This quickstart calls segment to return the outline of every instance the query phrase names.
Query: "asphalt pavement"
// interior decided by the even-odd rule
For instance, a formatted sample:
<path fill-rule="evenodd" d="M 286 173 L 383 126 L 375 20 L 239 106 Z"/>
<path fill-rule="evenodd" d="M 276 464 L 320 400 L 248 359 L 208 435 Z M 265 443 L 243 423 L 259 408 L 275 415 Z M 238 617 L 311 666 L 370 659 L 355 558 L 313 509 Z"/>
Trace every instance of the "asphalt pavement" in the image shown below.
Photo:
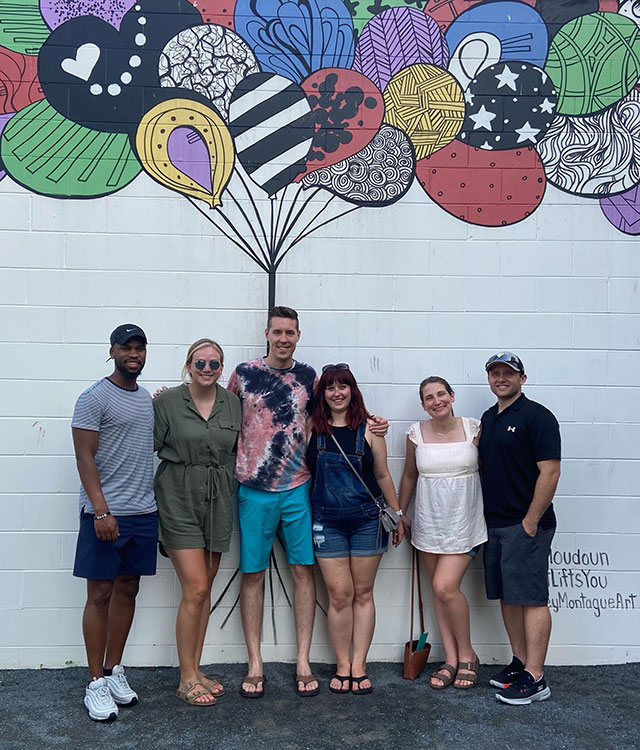
<path fill-rule="evenodd" d="M 204 708 L 190 706 L 174 697 L 179 675 L 176 668 L 127 668 L 127 677 L 141 698 L 137 706 L 121 709 L 117 720 L 108 724 L 90 721 L 83 704 L 86 669 L 0 670 L 0 750 L 79 748 L 122 750 L 183 750 L 210 748 L 217 750 L 352 750 L 459 750 L 504 750 L 530 748 L 537 750 L 599 750 L 640 748 L 640 725 L 638 706 L 640 695 L 640 664 L 548 667 L 545 674 L 552 693 L 550 700 L 526 706 L 509 706 L 496 701 L 488 680 L 496 665 L 480 667 L 478 688 L 466 691 L 430 689 L 426 678 L 434 665 L 429 665 L 415 682 L 403 680 L 399 664 L 371 663 L 367 669 L 375 686 L 372 695 L 336 695 L 327 690 L 333 667 L 326 664 L 312 665 L 322 684 L 319 696 L 301 699 L 294 694 L 294 664 L 267 663 L 264 671 L 268 678 L 265 697 L 254 701 L 240 697 L 238 690 L 246 666 L 238 664 L 216 664 L 206 671 L 224 681 L 226 691 L 215 706 Z"/>

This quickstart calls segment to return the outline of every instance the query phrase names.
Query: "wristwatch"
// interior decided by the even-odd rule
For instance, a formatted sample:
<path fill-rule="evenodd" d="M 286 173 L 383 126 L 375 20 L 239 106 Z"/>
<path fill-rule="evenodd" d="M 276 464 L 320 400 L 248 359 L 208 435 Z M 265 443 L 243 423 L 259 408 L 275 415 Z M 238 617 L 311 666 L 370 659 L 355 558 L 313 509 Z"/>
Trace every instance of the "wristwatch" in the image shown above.
<path fill-rule="evenodd" d="M 397 516 L 403 516 L 403 512 L 402 509 L 399 509 L 395 511 L 395 512 Z"/>

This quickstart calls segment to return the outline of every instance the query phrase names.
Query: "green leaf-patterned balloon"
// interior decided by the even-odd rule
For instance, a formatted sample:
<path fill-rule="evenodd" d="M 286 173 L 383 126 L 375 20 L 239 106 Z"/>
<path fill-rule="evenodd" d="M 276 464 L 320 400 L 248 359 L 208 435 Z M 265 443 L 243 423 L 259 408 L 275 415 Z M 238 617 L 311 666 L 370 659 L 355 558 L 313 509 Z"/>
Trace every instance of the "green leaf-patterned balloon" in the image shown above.
<path fill-rule="evenodd" d="M 584 116 L 599 112 L 621 100 L 630 92 L 640 77 L 640 28 L 630 19 L 618 14 L 600 12 L 577 17 L 562 26 L 552 40 L 544 69 L 554 82 L 559 96 L 557 110 L 559 114 Z"/>
<path fill-rule="evenodd" d="M 39 4 L 39 0 L 0 0 L 0 45 L 13 51 L 29 55 L 37 54 L 50 32 L 41 15 Z"/>
<path fill-rule="evenodd" d="M 132 181 L 141 172 L 141 166 L 131 148 L 128 135 L 95 131 L 68 120 L 51 107 L 45 99 L 30 105 L 12 117 L 3 130 L 0 142 L 0 158 L 11 178 L 33 192 L 56 198 L 93 198 L 113 193 Z"/>

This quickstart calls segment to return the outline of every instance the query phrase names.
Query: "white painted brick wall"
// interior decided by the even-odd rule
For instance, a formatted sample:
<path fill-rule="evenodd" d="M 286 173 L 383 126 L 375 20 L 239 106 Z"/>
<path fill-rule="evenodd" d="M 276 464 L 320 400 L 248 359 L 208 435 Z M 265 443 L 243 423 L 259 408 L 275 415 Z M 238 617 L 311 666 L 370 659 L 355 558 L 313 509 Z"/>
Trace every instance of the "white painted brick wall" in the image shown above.
<path fill-rule="evenodd" d="M 378 210 L 360 210 L 311 236 L 288 254 L 278 273 L 278 301 L 296 307 L 301 314 L 300 358 L 318 367 L 328 361 L 349 361 L 363 387 L 369 409 L 392 420 L 388 442 L 393 477 L 400 480 L 406 427 L 421 416 L 416 384 L 428 374 L 442 374 L 457 387 L 457 413 L 478 416 L 493 402 L 482 368 L 488 355 L 505 347 L 521 353 L 529 374 L 526 393 L 551 407 L 561 421 L 565 461 L 556 503 L 559 525 L 554 552 L 601 555 L 596 565 L 553 563 L 552 605 L 557 602 L 549 663 L 586 663 L 640 660 L 639 472 L 640 468 L 640 254 L 636 240 L 613 231 L 595 204 L 548 189 L 544 203 L 528 221 L 497 230 L 465 225 L 436 208 L 415 185 L 399 206 Z M 114 197 L 90 201 L 58 201 L 28 194 L 6 179 L 0 183 L 0 625 L 0 666 L 51 666 L 85 662 L 80 626 L 85 584 L 71 576 L 76 536 L 78 483 L 68 425 L 77 394 L 111 369 L 105 362 L 109 331 L 123 321 L 140 322 L 150 337 L 145 387 L 177 381 L 187 344 L 203 335 L 213 335 L 226 347 L 227 377 L 236 363 L 261 354 L 268 278 L 222 237 L 185 201 L 142 176 Z M 144 580 L 126 657 L 130 664 L 175 664 L 174 623 L 179 587 L 169 562 L 160 558 L 157 576 Z M 408 633 L 409 557 L 407 545 L 386 554 L 376 583 L 378 623 L 370 658 L 399 660 Z M 481 560 L 475 560 L 463 584 L 472 606 L 472 637 L 482 660 L 503 660 L 509 652 L 497 605 L 484 599 Z M 245 654 L 237 609 L 221 630 L 237 592 L 237 579 L 212 619 L 205 650 L 205 660 L 244 660 Z M 265 659 L 291 659 L 295 652 L 292 614 L 277 583 L 274 594 L 277 646 L 269 607 L 264 617 Z M 312 654 L 316 660 L 332 660 L 324 615 L 318 612 Z M 235 533 L 213 590 L 216 598 L 237 567 L 238 539 Z M 436 659 L 442 653 L 428 593 L 427 616 Z M 593 574 L 607 586 L 591 590 L 587 584 Z"/>

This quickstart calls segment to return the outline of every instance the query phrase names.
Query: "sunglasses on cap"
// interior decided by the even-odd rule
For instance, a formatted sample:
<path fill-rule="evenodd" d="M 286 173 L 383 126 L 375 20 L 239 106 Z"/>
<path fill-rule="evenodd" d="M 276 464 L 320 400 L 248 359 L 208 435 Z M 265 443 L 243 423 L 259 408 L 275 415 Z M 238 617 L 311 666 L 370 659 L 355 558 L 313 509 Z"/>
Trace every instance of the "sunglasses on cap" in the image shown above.
<path fill-rule="evenodd" d="M 200 371 L 204 370 L 205 366 L 208 364 L 211 370 L 215 372 L 220 368 L 221 364 L 218 360 L 213 359 L 208 361 L 202 359 L 198 359 L 193 363 L 196 369 Z"/>
<path fill-rule="evenodd" d="M 485 363 L 485 370 L 488 371 L 494 365 L 499 363 L 506 364 L 514 370 L 520 373 L 524 373 L 524 367 L 522 362 L 518 356 L 510 352 L 504 352 L 494 355 Z"/>
<path fill-rule="evenodd" d="M 333 370 L 350 370 L 348 363 L 337 363 L 335 364 L 327 364 L 322 367 L 322 372 L 323 374 L 328 371 Z"/>

